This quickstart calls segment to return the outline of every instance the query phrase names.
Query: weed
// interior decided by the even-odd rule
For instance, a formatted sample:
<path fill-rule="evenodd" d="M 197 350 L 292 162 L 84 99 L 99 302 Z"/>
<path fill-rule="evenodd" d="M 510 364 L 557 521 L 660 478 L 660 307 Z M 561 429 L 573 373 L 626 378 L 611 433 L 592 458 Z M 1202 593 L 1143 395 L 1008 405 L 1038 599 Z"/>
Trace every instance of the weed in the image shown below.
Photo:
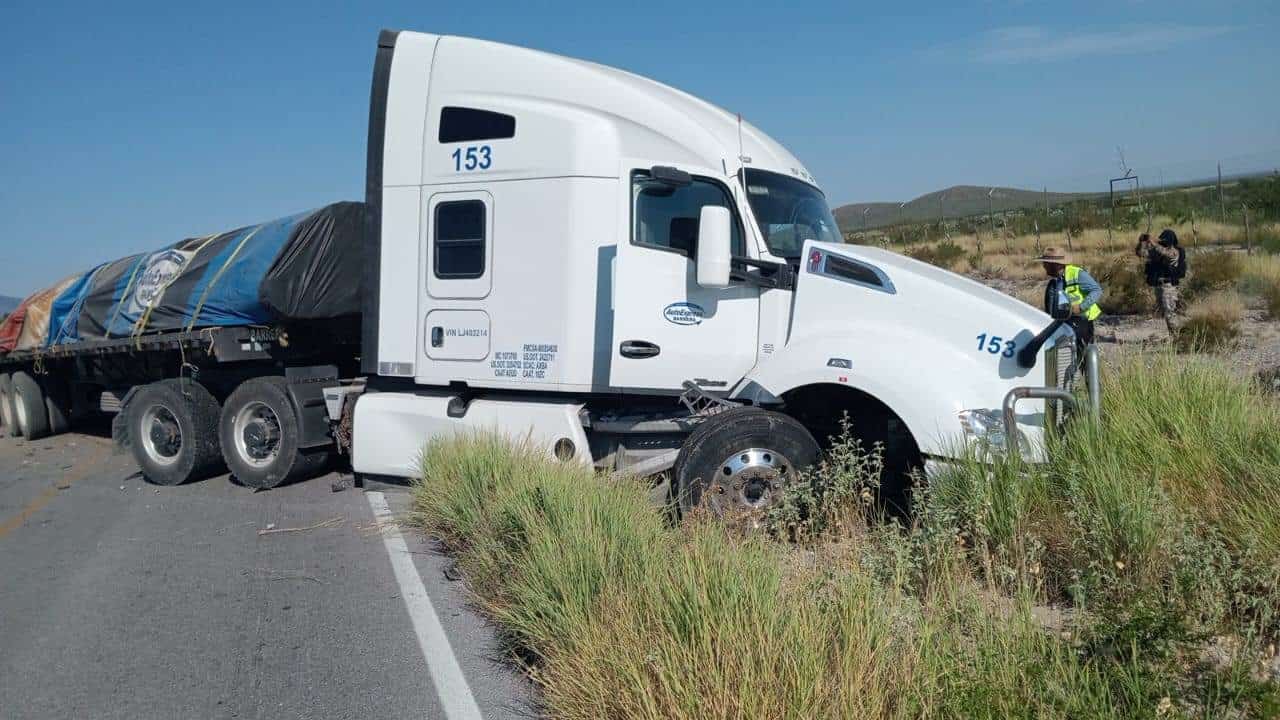
<path fill-rule="evenodd" d="M 1239 254 L 1228 251 L 1215 251 L 1188 256 L 1188 277 L 1181 282 L 1182 299 L 1188 303 L 1210 294 L 1234 288 L 1243 274 L 1244 266 Z"/>
<path fill-rule="evenodd" d="M 1098 266 L 1094 275 L 1105 291 L 1101 304 L 1107 314 L 1120 315 L 1149 314 L 1153 309 L 1153 297 L 1151 289 L 1147 286 L 1141 269 L 1132 258 L 1122 256 L 1114 258 Z"/>
<path fill-rule="evenodd" d="M 869 516 L 874 514 L 872 507 L 884 466 L 882 448 L 878 446 L 864 452 L 860 441 L 852 435 L 848 416 L 841 419 L 841 434 L 832 438 L 831 447 L 817 465 L 802 472 L 798 481 L 784 488 L 781 500 L 766 514 L 766 527 L 776 536 L 793 542 L 810 543 L 824 536 L 835 534 L 844 535 L 856 528 L 864 527 Z"/>
<path fill-rule="evenodd" d="M 1193 302 L 1188 309 L 1187 318 L 1174 339 L 1176 348 L 1182 352 L 1215 352 L 1229 347 L 1238 337 L 1240 324 L 1244 311 L 1244 305 L 1239 295 L 1232 290 L 1207 296 Z"/>

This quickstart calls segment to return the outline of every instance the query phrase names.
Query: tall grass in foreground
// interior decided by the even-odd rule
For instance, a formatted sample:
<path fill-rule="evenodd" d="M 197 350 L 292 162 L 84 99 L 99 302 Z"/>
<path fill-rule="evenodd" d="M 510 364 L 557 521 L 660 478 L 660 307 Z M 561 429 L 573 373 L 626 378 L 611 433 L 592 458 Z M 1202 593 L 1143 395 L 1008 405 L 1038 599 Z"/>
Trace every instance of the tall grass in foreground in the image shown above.
<path fill-rule="evenodd" d="M 485 436 L 432 444 L 423 458 L 423 481 L 415 489 L 416 517 L 454 552 L 480 603 L 501 626 L 511 647 L 541 687 L 548 714 L 565 718 L 1047 718 L 1268 717 L 1280 710 L 1280 697 L 1243 652 L 1217 668 L 1198 659 L 1203 637 L 1228 633 L 1250 649 L 1275 638 L 1280 524 L 1280 410 L 1219 368 L 1162 358 L 1123 365 L 1108 374 L 1104 425 L 1075 424 L 1053 448 L 1055 463 L 1045 468 L 960 462 L 922 491 L 915 526 L 865 522 L 863 484 L 875 462 L 838 454 L 823 470 L 841 477 L 815 479 L 802 513 L 782 516 L 781 528 L 800 544 L 740 533 L 701 517 L 676 528 L 648 505 L 643 485 L 607 481 L 582 468 L 552 463 Z M 1066 619 L 1046 626 L 1042 616 L 1050 600 L 1067 609 Z"/>
<path fill-rule="evenodd" d="M 1280 634 L 1280 413 L 1275 399 L 1265 397 L 1221 366 L 1203 361 L 1186 361 L 1167 354 L 1126 360 L 1105 374 L 1103 424 L 1074 423 L 1051 448 L 1053 463 L 1035 467 L 998 463 L 993 469 L 965 462 L 935 478 L 929 491 L 929 513 L 951 512 L 1007 573 L 1025 578 L 1030 567 L 1039 567 L 1046 593 L 1124 623 L 1126 612 L 1158 608 L 1190 633 L 1232 633 L 1273 638 Z"/>

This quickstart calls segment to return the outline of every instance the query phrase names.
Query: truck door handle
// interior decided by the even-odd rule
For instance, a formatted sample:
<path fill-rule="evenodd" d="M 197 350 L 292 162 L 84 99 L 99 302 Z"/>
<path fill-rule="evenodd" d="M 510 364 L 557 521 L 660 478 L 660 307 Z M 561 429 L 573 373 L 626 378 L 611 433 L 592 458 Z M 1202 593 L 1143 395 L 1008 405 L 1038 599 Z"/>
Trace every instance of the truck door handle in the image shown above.
<path fill-rule="evenodd" d="M 659 346 L 651 342 L 640 340 L 629 340 L 621 343 L 620 348 L 620 354 L 624 357 L 641 359 L 657 356 L 660 352 Z"/>
<path fill-rule="evenodd" d="M 432 347 L 442 347 L 443 343 L 443 330 L 442 326 L 435 326 L 431 328 L 431 338 L 430 342 Z"/>

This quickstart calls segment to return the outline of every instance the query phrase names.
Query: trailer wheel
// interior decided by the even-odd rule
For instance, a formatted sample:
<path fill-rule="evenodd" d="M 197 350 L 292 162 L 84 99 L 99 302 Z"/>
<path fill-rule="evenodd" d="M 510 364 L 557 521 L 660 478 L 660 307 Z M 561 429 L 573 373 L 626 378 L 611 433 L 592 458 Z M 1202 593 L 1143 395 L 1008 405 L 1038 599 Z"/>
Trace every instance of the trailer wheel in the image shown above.
<path fill-rule="evenodd" d="M 758 513 L 767 509 L 778 501 L 785 486 L 796 479 L 800 471 L 818 460 L 821 448 L 806 428 L 790 416 L 754 407 L 741 407 L 720 412 L 703 421 L 686 439 L 672 469 L 672 487 L 682 516 L 702 504 L 713 515 L 724 517 Z"/>
<path fill-rule="evenodd" d="M 223 409 L 219 425 L 223 456 L 236 481 L 245 486 L 256 489 L 273 488 L 288 480 L 316 472 L 327 463 L 328 453 L 322 449 L 316 452 L 303 452 L 299 450 L 300 425 L 287 391 L 287 381 L 281 376 L 250 378 L 232 392 Z"/>
<path fill-rule="evenodd" d="M 0 437 L 11 437 L 19 434 L 14 407 L 13 387 L 11 375 L 7 373 L 0 373 Z"/>
<path fill-rule="evenodd" d="M 39 383 L 30 374 L 20 371 L 12 375 L 14 411 L 16 423 L 23 437 L 29 441 L 43 438 L 49 434 L 49 420 L 43 391 Z"/>
<path fill-rule="evenodd" d="M 126 407 L 132 453 L 147 480 L 157 485 L 177 485 L 214 474 L 219 468 L 221 459 L 218 447 L 217 424 L 220 409 L 216 400 L 204 386 L 193 380 L 169 379 L 149 384 L 138 389 Z"/>
<path fill-rule="evenodd" d="M 65 384 L 46 376 L 41 383 L 41 387 L 45 400 L 46 413 L 48 420 L 49 434 L 54 435 L 64 434 L 70 430 L 70 419 L 71 415 L 69 393 Z"/>

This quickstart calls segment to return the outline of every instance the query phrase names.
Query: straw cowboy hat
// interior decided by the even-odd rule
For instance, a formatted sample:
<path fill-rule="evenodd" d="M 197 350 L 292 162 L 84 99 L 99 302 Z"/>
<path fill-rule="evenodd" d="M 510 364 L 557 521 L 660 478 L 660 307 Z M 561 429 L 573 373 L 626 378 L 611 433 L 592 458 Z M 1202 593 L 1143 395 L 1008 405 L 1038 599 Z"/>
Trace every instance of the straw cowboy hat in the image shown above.
<path fill-rule="evenodd" d="M 1037 262 L 1065 265 L 1070 264 L 1070 257 L 1059 248 L 1055 247 L 1047 247 L 1040 256 L 1033 259 Z"/>

